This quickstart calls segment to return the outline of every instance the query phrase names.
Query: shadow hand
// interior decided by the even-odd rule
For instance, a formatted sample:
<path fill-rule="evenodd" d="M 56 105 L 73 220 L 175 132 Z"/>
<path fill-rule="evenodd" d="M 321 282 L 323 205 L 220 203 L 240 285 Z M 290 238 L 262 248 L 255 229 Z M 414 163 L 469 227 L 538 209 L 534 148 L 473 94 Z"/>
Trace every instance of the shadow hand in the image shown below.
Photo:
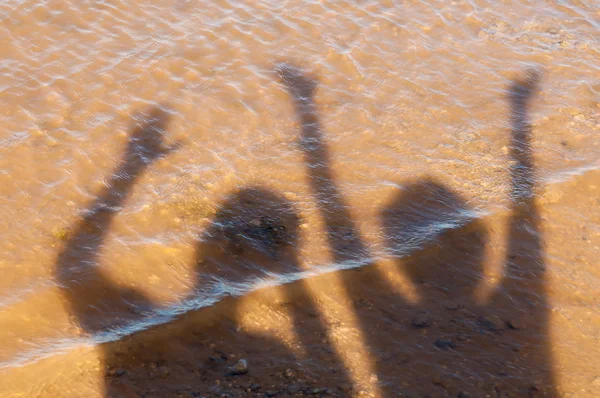
<path fill-rule="evenodd" d="M 182 143 L 178 142 L 170 145 L 165 145 L 164 141 L 165 129 L 169 116 L 166 111 L 158 107 L 156 107 L 147 114 L 142 115 L 143 118 L 133 130 L 130 134 L 126 155 L 127 161 L 141 161 L 145 166 L 164 156 L 180 148 Z"/>
<path fill-rule="evenodd" d="M 541 71 L 534 69 L 529 69 L 520 77 L 514 80 L 511 85 L 509 91 L 509 97 L 512 102 L 526 102 L 534 95 L 539 83 L 541 76 Z"/>
<path fill-rule="evenodd" d="M 286 86 L 288 90 L 295 100 L 302 101 L 310 100 L 314 94 L 317 86 L 317 81 L 304 75 L 300 69 L 292 65 L 283 63 L 277 66 L 276 70 L 279 75 L 281 80 Z"/>

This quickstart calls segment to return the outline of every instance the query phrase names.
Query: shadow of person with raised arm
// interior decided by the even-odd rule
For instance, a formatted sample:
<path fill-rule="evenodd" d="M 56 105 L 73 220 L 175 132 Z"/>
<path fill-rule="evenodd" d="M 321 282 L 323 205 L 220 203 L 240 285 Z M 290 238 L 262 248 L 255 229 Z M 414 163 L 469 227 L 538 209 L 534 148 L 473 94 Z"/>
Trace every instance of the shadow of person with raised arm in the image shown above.
<path fill-rule="evenodd" d="M 243 331 L 238 308 L 241 298 L 232 297 L 209 308 L 187 313 L 169 323 L 102 345 L 102 360 L 105 370 L 105 397 L 243 396 L 268 393 L 295 396 L 322 388 L 337 396 L 336 386 L 348 384 L 345 370 L 330 352 L 320 352 L 323 339 L 327 339 L 326 329 L 303 282 L 281 286 L 283 309 L 262 320 L 260 314 L 253 314 L 262 328 L 277 330 L 277 326 L 263 324 L 276 321 L 279 313 L 287 313 L 298 349 L 294 352 L 274 335 Z M 167 114 L 156 108 L 131 134 L 127 151 L 107 185 L 74 230 L 58 260 L 56 274 L 63 288 L 65 302 L 78 323 L 87 334 L 95 334 L 140 318 L 139 313 L 153 309 L 151 301 L 140 292 L 116 285 L 95 264 L 112 219 L 123 205 L 135 182 L 152 162 L 172 150 L 161 143 Z M 187 299 L 198 300 L 240 295 L 252 280 L 266 279 L 301 271 L 298 261 L 299 218 L 293 205 L 280 195 L 263 187 L 246 187 L 229 195 L 220 206 L 211 224 L 200 237 L 196 252 L 196 277 L 192 284 L 194 292 Z M 236 360 L 244 358 L 250 365 L 250 372 L 235 368 Z"/>
<path fill-rule="evenodd" d="M 348 383 L 345 370 L 331 353 L 320 350 L 327 332 L 302 281 L 278 287 L 282 294 L 275 309 L 267 303 L 257 306 L 242 306 L 243 296 L 253 281 L 267 280 L 301 271 L 298 261 L 299 230 L 300 220 L 292 203 L 276 193 L 263 187 L 249 186 L 230 194 L 219 207 L 210 225 L 201 235 L 196 250 L 196 275 L 192 300 L 208 299 L 228 295 L 232 296 L 209 307 L 187 313 L 170 323 L 137 334 L 117 344 L 113 350 L 115 355 L 111 365 L 120 375 L 109 379 L 111 397 L 181 397 L 200 396 L 231 397 L 256 396 L 304 396 L 320 390 L 334 396 L 341 396 L 337 386 Z M 286 336 L 278 322 L 290 319 L 292 336 Z M 275 279 L 277 284 L 285 281 Z"/>
<path fill-rule="evenodd" d="M 464 201 L 437 182 L 425 181 L 407 185 L 381 214 L 381 220 L 392 254 L 397 257 L 399 265 L 416 285 L 420 298 L 411 315 L 412 332 L 404 325 L 403 335 L 397 338 L 407 345 L 391 355 L 405 359 L 401 374 L 394 375 L 385 365 L 378 370 L 384 379 L 406 387 L 407 391 L 417 395 L 514 397 L 555 396 L 547 318 L 548 312 L 538 211 L 534 202 L 534 168 L 530 143 L 532 134 L 528 119 L 528 108 L 537 84 L 537 74 L 529 71 L 524 79 L 514 81 L 509 90 L 512 138 L 511 165 L 511 208 L 504 281 L 486 305 L 477 300 L 476 289 L 483 279 L 484 248 L 487 241 L 486 228 Z M 381 340 L 394 341 L 392 336 Z M 379 350 L 389 349 L 380 345 Z"/>
<path fill-rule="evenodd" d="M 345 370 L 330 352 L 321 352 L 322 340 L 327 338 L 326 331 L 303 282 L 281 286 L 283 309 L 262 320 L 259 312 L 253 315 L 263 329 L 277 330 L 277 325 L 265 325 L 286 313 L 291 322 L 292 333 L 297 337 L 295 353 L 275 335 L 243 331 L 238 307 L 241 299 L 234 296 L 209 308 L 184 314 L 166 325 L 156 327 L 101 345 L 101 361 L 104 371 L 104 396 L 124 398 L 137 397 L 244 396 L 251 394 L 271 394 L 286 395 L 309 394 L 320 387 L 337 397 L 335 386 L 347 384 Z M 158 107 L 143 115 L 131 133 L 126 151 L 106 185 L 75 227 L 58 258 L 55 273 L 62 290 L 65 303 L 75 321 L 87 335 L 95 335 L 112 330 L 131 321 L 142 320 L 142 313 L 155 309 L 150 299 L 138 290 L 118 285 L 102 272 L 97 262 L 112 220 L 124 205 L 135 183 L 153 162 L 175 149 L 162 144 L 168 114 Z M 298 260 L 299 219 L 292 204 L 276 193 L 261 187 L 247 187 L 229 195 L 220 206 L 211 224 L 199 239 L 196 255 L 196 276 L 190 301 L 245 293 L 244 289 L 252 280 L 267 279 L 300 271 Z M 250 364 L 250 371 L 240 369 L 239 358 Z"/>

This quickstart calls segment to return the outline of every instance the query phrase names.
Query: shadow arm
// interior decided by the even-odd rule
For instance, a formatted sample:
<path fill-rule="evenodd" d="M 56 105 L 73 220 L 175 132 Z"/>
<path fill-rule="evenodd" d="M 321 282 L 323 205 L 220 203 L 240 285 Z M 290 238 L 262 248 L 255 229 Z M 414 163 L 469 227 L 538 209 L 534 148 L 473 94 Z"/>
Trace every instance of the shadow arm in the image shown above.
<path fill-rule="evenodd" d="M 57 259 L 55 270 L 55 276 L 62 290 L 64 299 L 82 327 L 88 332 L 93 333 L 114 323 L 115 319 L 107 319 L 107 313 L 120 314 L 124 312 L 135 312 L 136 308 L 148 306 L 148 301 L 143 295 L 132 289 L 122 288 L 118 286 L 103 274 L 97 264 L 97 259 L 114 216 L 119 212 L 137 180 L 147 168 L 151 162 L 169 151 L 162 144 L 162 132 L 166 119 L 166 113 L 157 109 L 142 124 L 132 131 L 127 150 L 110 179 L 81 219 L 72 230 L 69 238 Z"/>
<path fill-rule="evenodd" d="M 504 279 L 499 293 L 509 298 L 514 304 L 535 303 L 540 297 L 544 296 L 545 281 L 544 276 L 545 267 L 544 263 L 542 234 L 540 226 L 539 210 L 535 201 L 535 168 L 531 144 L 532 138 L 532 130 L 529 118 L 529 108 L 539 82 L 539 73 L 534 71 L 528 71 L 523 78 L 514 81 L 509 90 L 509 94 L 511 125 L 511 134 L 510 157 L 512 161 L 510 172 L 511 180 L 510 196 L 511 202 L 511 213 L 509 217 L 509 224 L 507 240 L 507 253 L 505 262 Z"/>
<path fill-rule="evenodd" d="M 334 254 L 336 262 L 342 262 L 350 260 L 363 260 L 369 256 L 362 242 L 342 193 L 335 181 L 328 149 L 320 124 L 314 98 L 314 92 L 317 86 L 315 81 L 305 76 L 297 69 L 288 65 L 283 65 L 278 71 L 294 102 L 295 108 L 301 127 L 300 142 L 304 157 L 311 188 L 319 206 L 319 210 L 325 222 L 329 242 Z"/>

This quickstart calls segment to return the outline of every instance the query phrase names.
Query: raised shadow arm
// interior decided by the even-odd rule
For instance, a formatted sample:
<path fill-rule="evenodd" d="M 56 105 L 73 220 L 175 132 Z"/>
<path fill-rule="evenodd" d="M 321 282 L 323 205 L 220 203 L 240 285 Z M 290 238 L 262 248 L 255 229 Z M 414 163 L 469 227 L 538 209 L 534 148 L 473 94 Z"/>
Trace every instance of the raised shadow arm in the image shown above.
<path fill-rule="evenodd" d="M 134 290 L 117 286 L 103 274 L 97 265 L 96 261 L 114 216 L 119 212 L 135 183 L 152 162 L 169 152 L 173 149 L 163 145 L 162 138 L 167 116 L 166 111 L 156 108 L 151 110 L 131 133 L 126 151 L 112 175 L 93 203 L 87 210 L 82 219 L 74 226 L 62 252 L 58 256 L 55 271 L 56 277 L 61 286 L 65 301 L 75 317 L 86 332 L 93 333 L 105 327 L 112 326 L 126 311 L 133 312 L 141 306 L 148 304 L 148 300 L 141 294 Z"/>
<path fill-rule="evenodd" d="M 317 82 L 303 75 L 301 71 L 291 65 L 283 65 L 278 67 L 278 73 L 293 99 L 296 111 L 301 127 L 300 142 L 303 150 L 311 187 L 326 225 L 329 243 L 337 262 L 368 259 L 368 253 L 360 238 L 347 205 L 344 201 L 340 190 L 336 184 L 328 150 L 320 125 L 314 98 Z"/>
<path fill-rule="evenodd" d="M 535 200 L 535 168 L 531 146 L 532 136 L 532 130 L 528 114 L 531 101 L 537 89 L 540 77 L 538 71 L 528 71 L 523 77 L 514 81 L 509 90 L 510 111 L 511 119 L 511 137 L 510 156 L 512 161 L 510 173 L 511 177 L 511 212 L 509 224 L 508 247 L 506 265 L 505 286 L 512 289 L 509 293 L 514 301 L 530 301 L 543 296 L 543 290 L 545 286 L 542 238 L 539 222 L 539 213 Z"/>

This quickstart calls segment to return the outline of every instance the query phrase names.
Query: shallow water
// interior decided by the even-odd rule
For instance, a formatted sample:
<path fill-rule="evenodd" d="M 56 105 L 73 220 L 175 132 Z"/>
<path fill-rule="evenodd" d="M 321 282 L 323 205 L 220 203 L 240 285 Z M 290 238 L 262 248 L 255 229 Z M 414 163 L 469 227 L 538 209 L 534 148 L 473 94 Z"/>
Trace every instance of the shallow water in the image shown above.
<path fill-rule="evenodd" d="M 598 136 L 600 129 L 599 13 L 596 1 L 547 2 L 433 1 L 257 1 L 174 1 L 67 2 L 49 1 L 0 1 L 0 119 L 0 271 L 0 376 L 9 379 L 12 371 L 84 346 L 115 340 L 232 295 L 243 295 L 254 289 L 402 256 L 438 239 L 438 230 L 457 229 L 471 220 L 505 214 L 511 197 L 510 112 L 507 92 L 512 80 L 530 68 L 543 71 L 539 91 L 530 109 L 538 200 L 545 209 L 546 265 L 551 277 L 568 285 L 550 289 L 552 302 L 572 319 L 575 313 L 588 314 L 578 333 L 597 345 L 600 314 L 592 296 L 600 286 L 600 277 L 592 261 L 599 252 L 600 228 L 594 206 L 568 200 L 570 192 L 595 187 L 600 155 Z M 151 306 L 106 302 L 99 306 L 88 296 L 98 327 L 87 327 L 66 301 L 56 267 L 78 224 L 110 182 L 135 127 L 146 125 L 149 111 L 157 107 L 165 110 L 165 141 L 179 148 L 151 164 L 134 182 L 108 224 L 91 260 L 83 258 L 81 273 L 93 264 L 113 284 L 142 292 Z M 244 270 L 224 260 L 205 270 L 196 268 L 197 261 L 214 256 L 202 253 L 202 242 L 210 244 L 215 219 L 230 196 L 247 187 L 260 187 L 288 200 L 298 217 L 295 259 L 280 258 L 274 270 L 257 261 Z M 314 193 L 303 152 L 298 115 L 276 68 L 283 63 L 297 66 L 318 83 L 314 100 L 337 192 L 342 196 L 365 249 L 358 254 L 335 255 L 321 208 L 341 206 L 335 199 Z M 449 203 L 431 216 L 423 203 L 427 225 L 406 231 L 392 252 L 381 213 L 398 193 L 421 178 L 438 182 L 466 202 L 460 206 Z M 569 368 L 571 343 L 565 342 L 557 357 Z M 559 346 L 571 333 L 556 326 L 550 331 Z M 561 241 L 575 232 L 587 238 Z"/>

